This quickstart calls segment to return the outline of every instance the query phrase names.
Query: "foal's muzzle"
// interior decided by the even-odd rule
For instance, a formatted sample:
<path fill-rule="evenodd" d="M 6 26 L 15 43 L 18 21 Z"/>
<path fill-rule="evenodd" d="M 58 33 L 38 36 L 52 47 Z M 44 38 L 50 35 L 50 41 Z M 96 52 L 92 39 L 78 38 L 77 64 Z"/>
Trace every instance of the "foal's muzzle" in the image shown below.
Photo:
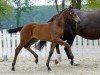
<path fill-rule="evenodd" d="M 78 21 L 77 24 L 80 24 L 81 21 Z"/>

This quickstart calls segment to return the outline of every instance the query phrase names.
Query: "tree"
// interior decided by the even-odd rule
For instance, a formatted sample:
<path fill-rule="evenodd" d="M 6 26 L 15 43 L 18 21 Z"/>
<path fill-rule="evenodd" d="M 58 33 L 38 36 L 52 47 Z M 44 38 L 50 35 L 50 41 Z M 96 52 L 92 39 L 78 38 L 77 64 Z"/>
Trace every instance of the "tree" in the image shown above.
<path fill-rule="evenodd" d="M 0 28 L 2 28 L 2 26 L 1 21 L 9 18 L 11 15 L 13 11 L 13 8 L 7 0 L 6 1 L 4 0 L 0 0 Z"/>
<path fill-rule="evenodd" d="M 77 0 L 77 8 L 80 9 L 81 9 L 81 0 Z"/>
<path fill-rule="evenodd" d="M 81 9 L 81 0 L 71 0 L 72 5 L 76 8 Z"/>
<path fill-rule="evenodd" d="M 15 11 L 16 13 L 16 17 L 15 15 L 16 19 L 16 23 L 17 27 L 20 25 L 20 21 L 21 13 L 23 12 L 30 13 L 31 8 L 30 7 L 30 2 L 29 1 L 31 0 L 24 0 L 24 3 L 21 3 L 21 0 L 13 0 L 14 4 L 15 2 L 16 7 Z"/>
<path fill-rule="evenodd" d="M 65 0 L 62 0 L 62 11 L 65 7 Z"/>
<path fill-rule="evenodd" d="M 59 12 L 58 0 L 55 0 L 55 3 L 58 14 Z"/>
<path fill-rule="evenodd" d="M 81 9 L 81 0 L 68 0 L 72 2 L 70 3 L 76 8 Z M 61 6 L 62 10 L 65 8 L 65 3 L 68 1 L 66 0 L 62 0 L 62 5 L 61 3 L 62 8 Z M 55 0 L 55 3 L 57 11 L 59 12 L 58 0 Z"/>
<path fill-rule="evenodd" d="M 100 0 L 87 0 L 88 2 L 88 7 L 90 8 L 94 8 L 92 9 L 96 8 L 94 9 L 100 9 Z"/>

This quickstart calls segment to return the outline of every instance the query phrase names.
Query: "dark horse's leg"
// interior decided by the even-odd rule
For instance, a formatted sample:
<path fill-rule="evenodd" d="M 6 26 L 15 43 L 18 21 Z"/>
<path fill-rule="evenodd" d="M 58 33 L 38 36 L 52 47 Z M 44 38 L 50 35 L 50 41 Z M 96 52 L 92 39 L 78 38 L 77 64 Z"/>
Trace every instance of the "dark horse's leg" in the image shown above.
<path fill-rule="evenodd" d="M 68 57 L 68 59 L 71 59 L 71 62 L 70 62 L 72 66 L 74 62 L 74 57 L 75 56 L 71 57 L 69 52 L 66 47 L 64 49 L 66 54 Z M 74 40 L 74 38 L 72 39 L 67 40 L 67 44 L 68 42 L 71 47 Z"/>
<path fill-rule="evenodd" d="M 71 57 L 69 52 L 66 47 L 64 49 L 66 54 L 68 57 L 68 59 L 72 59 L 71 60 L 70 64 L 72 65 L 76 65 L 77 66 L 79 64 L 75 64 L 74 61 L 74 55 L 73 58 Z M 68 42 L 70 46 L 72 46 L 75 36 L 67 40 L 67 44 Z"/>
<path fill-rule="evenodd" d="M 30 47 L 30 46 L 39 40 L 35 39 L 32 39 L 23 47 L 26 49 L 31 53 L 33 54 L 36 59 L 35 62 L 37 65 L 38 61 L 38 56 Z"/>
<path fill-rule="evenodd" d="M 51 46 L 49 53 L 48 59 L 47 60 L 46 65 L 49 71 L 51 70 L 50 66 L 49 65 L 50 59 L 54 51 L 54 49 L 56 45 L 55 43 L 52 43 Z"/>

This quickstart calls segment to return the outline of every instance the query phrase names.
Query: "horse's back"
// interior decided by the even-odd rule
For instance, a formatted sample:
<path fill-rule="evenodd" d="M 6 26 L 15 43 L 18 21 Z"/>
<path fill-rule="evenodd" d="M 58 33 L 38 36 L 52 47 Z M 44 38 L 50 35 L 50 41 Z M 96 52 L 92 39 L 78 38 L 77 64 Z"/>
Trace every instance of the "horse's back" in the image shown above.
<path fill-rule="evenodd" d="M 81 23 L 77 25 L 77 34 L 87 39 L 99 39 L 100 37 L 100 10 L 93 10 L 95 11 L 91 10 L 93 11 L 79 11 L 78 13 L 81 19 Z"/>

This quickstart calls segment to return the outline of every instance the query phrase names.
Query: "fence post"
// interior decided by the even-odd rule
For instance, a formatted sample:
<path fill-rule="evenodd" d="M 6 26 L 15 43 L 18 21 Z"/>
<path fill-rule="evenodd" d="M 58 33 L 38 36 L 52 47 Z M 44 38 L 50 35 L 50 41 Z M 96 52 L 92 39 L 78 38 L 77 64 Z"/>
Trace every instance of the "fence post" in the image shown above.
<path fill-rule="evenodd" d="M 7 35 L 6 37 L 7 34 L 5 28 L 3 31 L 3 60 L 6 61 L 8 60 L 8 54 L 7 41 Z"/>
<path fill-rule="evenodd" d="M 7 36 L 6 34 L 7 40 L 7 45 L 8 53 L 8 57 L 11 57 L 11 37 L 9 33 L 7 31 Z"/>
<path fill-rule="evenodd" d="M 3 54 L 2 49 L 3 51 L 2 44 L 2 32 L 0 30 L 0 57 L 2 57 L 2 52 Z"/>

